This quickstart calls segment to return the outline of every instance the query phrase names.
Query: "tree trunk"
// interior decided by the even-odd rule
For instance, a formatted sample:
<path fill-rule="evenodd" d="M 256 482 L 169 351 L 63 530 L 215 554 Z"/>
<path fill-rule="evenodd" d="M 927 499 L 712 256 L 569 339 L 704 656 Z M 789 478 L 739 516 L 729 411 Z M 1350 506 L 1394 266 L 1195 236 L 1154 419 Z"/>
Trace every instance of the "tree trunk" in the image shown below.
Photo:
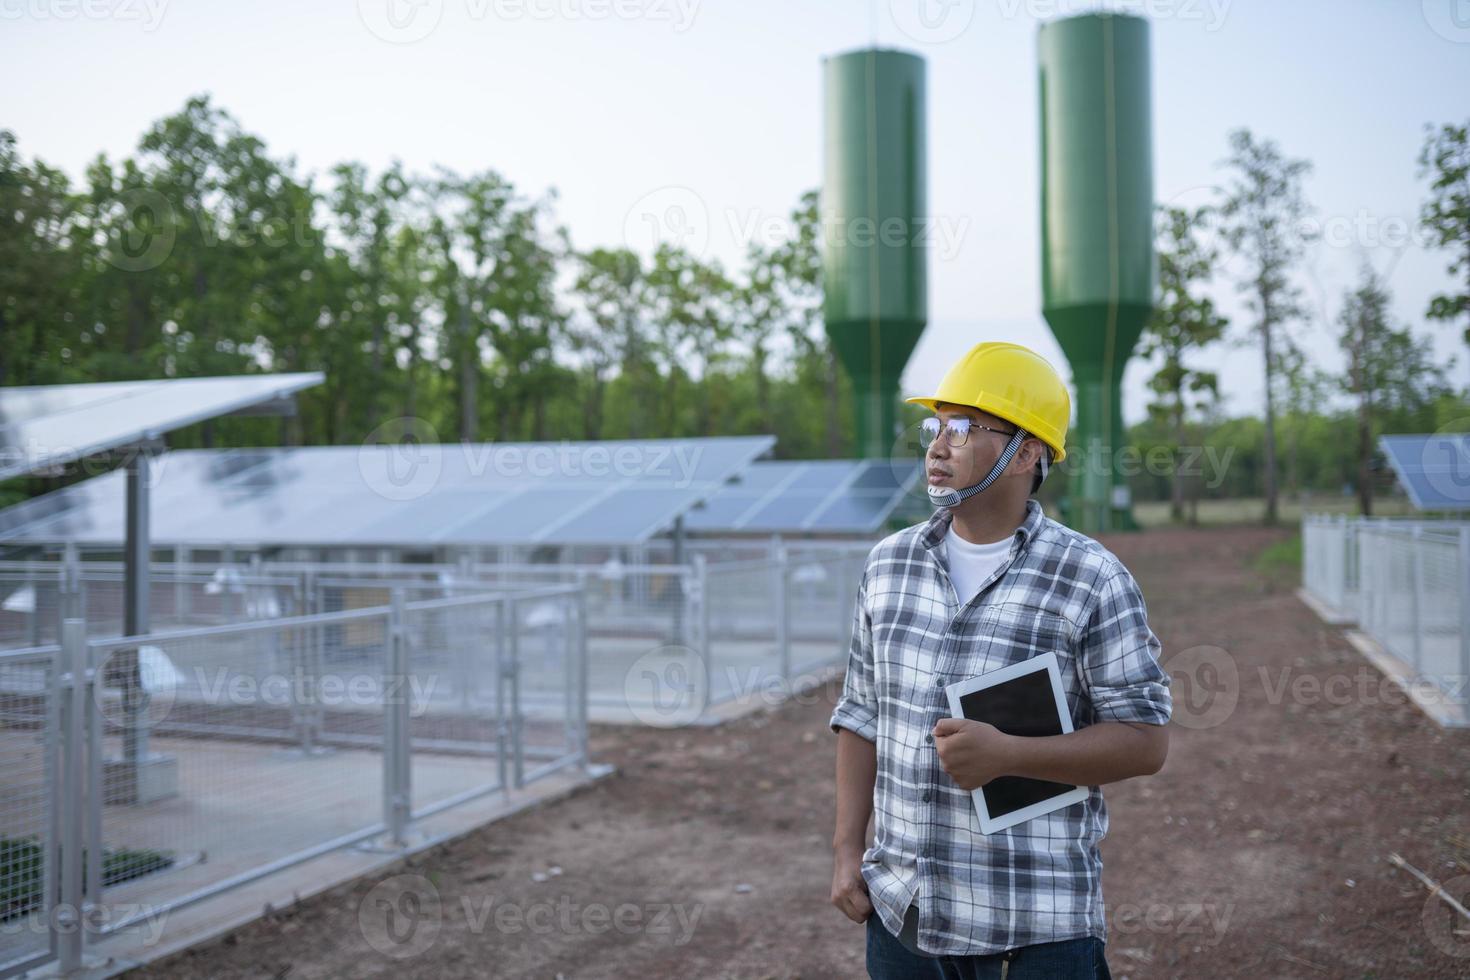
<path fill-rule="evenodd" d="M 477 415 L 478 345 L 470 335 L 467 304 L 460 307 L 458 330 L 461 351 L 460 362 L 460 442 L 476 442 L 478 436 Z"/>
<path fill-rule="evenodd" d="M 840 418 L 838 404 L 839 404 L 838 363 L 835 351 L 828 349 L 826 361 L 826 382 L 827 404 L 833 415 L 834 423 L 827 425 L 827 458 L 842 458 L 844 454 L 840 426 L 835 423 L 835 419 Z"/>
<path fill-rule="evenodd" d="M 1174 411 L 1175 464 L 1171 482 L 1171 521 L 1182 522 L 1184 517 L 1184 484 L 1186 477 L 1178 469 L 1178 451 L 1183 447 L 1184 439 L 1182 396 Z"/>
<path fill-rule="evenodd" d="M 1264 482 L 1265 508 L 1264 523 L 1270 527 L 1278 523 L 1278 499 L 1276 461 L 1275 414 L 1273 387 L 1273 325 L 1270 318 L 1269 303 L 1263 296 L 1262 309 L 1262 330 L 1264 354 L 1265 398 L 1264 457 Z"/>

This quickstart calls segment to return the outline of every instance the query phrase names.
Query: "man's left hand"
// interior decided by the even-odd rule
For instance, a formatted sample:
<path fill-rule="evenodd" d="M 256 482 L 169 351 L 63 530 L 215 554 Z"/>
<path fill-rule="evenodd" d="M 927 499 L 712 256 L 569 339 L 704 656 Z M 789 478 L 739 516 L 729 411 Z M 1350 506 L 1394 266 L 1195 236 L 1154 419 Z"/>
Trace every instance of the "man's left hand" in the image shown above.
<path fill-rule="evenodd" d="M 1008 774 L 1015 737 L 1006 734 L 989 724 L 961 718 L 941 718 L 933 728 L 934 742 L 942 768 L 963 790 L 972 791 L 1000 776 Z"/>

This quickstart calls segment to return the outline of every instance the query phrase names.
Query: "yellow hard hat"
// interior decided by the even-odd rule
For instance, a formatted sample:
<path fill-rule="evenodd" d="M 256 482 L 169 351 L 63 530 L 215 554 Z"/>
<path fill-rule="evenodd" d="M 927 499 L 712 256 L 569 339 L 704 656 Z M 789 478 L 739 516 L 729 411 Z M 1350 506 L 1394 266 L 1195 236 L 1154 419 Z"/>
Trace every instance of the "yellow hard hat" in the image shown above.
<path fill-rule="evenodd" d="M 973 347 L 943 378 L 934 397 L 909 397 L 906 402 L 924 405 L 933 412 L 941 402 L 977 408 L 1010 422 L 1041 440 L 1053 451 L 1053 464 L 1065 459 L 1065 440 L 1071 412 L 1070 394 L 1062 378 L 1049 362 L 1033 351 L 1020 345 L 1002 342 L 982 342 Z"/>

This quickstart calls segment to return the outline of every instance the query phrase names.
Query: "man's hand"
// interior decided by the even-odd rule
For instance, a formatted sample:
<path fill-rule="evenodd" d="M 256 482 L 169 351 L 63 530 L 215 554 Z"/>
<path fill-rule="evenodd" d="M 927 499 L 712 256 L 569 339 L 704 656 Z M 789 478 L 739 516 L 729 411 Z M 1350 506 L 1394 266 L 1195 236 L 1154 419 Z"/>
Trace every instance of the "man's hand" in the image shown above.
<path fill-rule="evenodd" d="M 1000 776 L 1010 774 L 1015 736 L 1006 735 L 990 724 L 959 718 L 941 718 L 933 728 L 934 742 L 943 769 L 963 790 L 972 791 Z"/>
<path fill-rule="evenodd" d="M 864 851 L 859 849 L 840 849 L 834 852 L 834 869 L 831 893 L 831 902 L 854 922 L 864 923 L 874 911 L 869 898 L 866 882 L 861 873 L 861 864 Z"/>

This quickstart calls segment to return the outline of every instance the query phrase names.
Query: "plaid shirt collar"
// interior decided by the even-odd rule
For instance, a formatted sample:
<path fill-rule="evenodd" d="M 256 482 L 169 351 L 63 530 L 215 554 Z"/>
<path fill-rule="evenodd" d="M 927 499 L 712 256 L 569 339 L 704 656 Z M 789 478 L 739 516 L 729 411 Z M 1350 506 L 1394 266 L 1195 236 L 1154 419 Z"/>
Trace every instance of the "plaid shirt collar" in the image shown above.
<path fill-rule="evenodd" d="M 939 507 L 929 519 L 919 537 L 920 544 L 931 553 L 941 545 L 953 521 L 953 510 L 947 507 Z M 1035 498 L 1026 498 L 1026 517 L 1013 534 L 1023 550 L 1035 537 L 1043 525 L 1046 519 L 1041 506 Z"/>

